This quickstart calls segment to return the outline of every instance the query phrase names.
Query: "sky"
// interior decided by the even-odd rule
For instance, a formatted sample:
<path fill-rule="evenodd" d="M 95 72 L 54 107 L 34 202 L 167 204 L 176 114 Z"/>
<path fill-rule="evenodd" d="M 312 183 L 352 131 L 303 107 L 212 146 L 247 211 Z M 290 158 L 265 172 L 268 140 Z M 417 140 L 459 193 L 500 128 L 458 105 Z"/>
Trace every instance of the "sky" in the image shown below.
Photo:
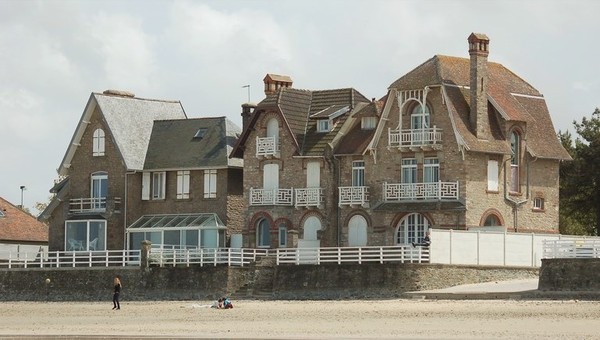
<path fill-rule="evenodd" d="M 574 132 L 573 121 L 588 117 L 600 103 L 600 29 L 598 22 L 600 0 L 505 0 L 501 1 L 485 0 L 304 0 L 134 1 L 0 0 L 0 196 L 17 205 L 22 204 L 36 216 L 35 202 L 47 202 L 61 162 L 91 93 L 114 89 L 130 91 L 138 97 L 181 101 L 189 118 L 225 116 L 241 127 L 241 103 L 258 102 L 264 97 L 262 80 L 267 73 L 287 75 L 293 79 L 293 87 L 314 90 L 353 87 L 370 99 L 383 97 L 391 83 L 436 54 L 468 58 L 467 37 L 473 32 L 486 34 L 490 40 L 489 61 L 501 63 L 536 88 L 545 96 L 556 130 Z"/>

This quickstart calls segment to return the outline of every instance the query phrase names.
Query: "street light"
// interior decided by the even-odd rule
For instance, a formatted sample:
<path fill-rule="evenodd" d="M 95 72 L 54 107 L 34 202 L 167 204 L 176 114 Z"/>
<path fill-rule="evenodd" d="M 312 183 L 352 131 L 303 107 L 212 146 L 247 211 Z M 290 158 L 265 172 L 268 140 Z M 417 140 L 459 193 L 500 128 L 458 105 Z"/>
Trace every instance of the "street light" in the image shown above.
<path fill-rule="evenodd" d="M 22 185 L 20 186 L 21 194 L 21 204 L 20 206 L 22 210 L 24 206 L 23 203 L 23 193 L 26 188 L 24 185 Z"/>

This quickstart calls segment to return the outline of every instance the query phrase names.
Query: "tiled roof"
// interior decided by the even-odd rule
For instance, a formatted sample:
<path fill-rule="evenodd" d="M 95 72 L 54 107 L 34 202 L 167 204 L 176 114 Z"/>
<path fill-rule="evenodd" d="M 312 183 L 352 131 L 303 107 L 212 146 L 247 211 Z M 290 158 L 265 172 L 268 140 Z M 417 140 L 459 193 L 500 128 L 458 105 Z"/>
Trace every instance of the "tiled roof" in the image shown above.
<path fill-rule="evenodd" d="M 48 244 L 48 226 L 40 222 L 33 216 L 23 211 L 1 197 L 0 198 L 0 210 L 3 214 L 0 214 L 0 241 L 15 243 L 15 242 Z"/>
<path fill-rule="evenodd" d="M 341 132 L 343 136 L 340 141 L 336 145 L 334 152 L 337 155 L 362 155 L 374 135 L 376 130 L 374 129 L 363 130 L 361 126 L 361 118 L 364 117 L 374 116 L 379 117 L 381 114 L 383 102 L 379 101 L 368 103 L 362 103 L 358 105 L 357 109 L 347 121 L 345 125 L 350 125 L 345 129 L 343 127 Z"/>
<path fill-rule="evenodd" d="M 144 170 L 179 169 L 220 168 L 231 166 L 236 167 L 243 167 L 243 160 L 238 158 L 229 158 L 230 152 L 240 133 L 240 129 L 225 117 L 217 117 L 213 118 L 203 118 L 155 121 L 151 135 L 144 165 Z M 204 133 L 202 137 L 196 137 L 197 132 L 202 129 Z"/>
<path fill-rule="evenodd" d="M 447 103 L 449 113 L 459 135 L 457 139 L 462 142 L 467 150 L 496 153 L 510 153 L 510 148 L 498 121 L 525 122 L 528 136 L 528 151 L 537 157 L 561 159 L 571 159 L 557 139 L 547 140 L 547 136 L 556 134 L 543 97 L 535 88 L 501 64 L 488 62 L 488 76 L 487 89 L 489 101 L 498 113 L 489 117 L 491 137 L 487 140 L 477 139 L 471 129 L 469 121 L 470 103 L 470 94 L 468 89 L 470 85 L 470 59 L 464 58 L 436 55 L 391 84 L 389 88 L 398 90 L 423 88 L 426 86 L 443 84 L 447 95 Z"/>
<path fill-rule="evenodd" d="M 75 152 L 87 125 L 86 123 L 94 112 L 97 105 L 100 109 L 110 130 L 106 132 L 112 136 L 128 170 L 142 170 L 152 127 L 154 120 L 175 119 L 187 118 L 180 101 L 170 101 L 147 99 L 98 93 L 92 93 L 73 136 L 59 169 L 60 175 L 68 175 L 67 169 Z"/>

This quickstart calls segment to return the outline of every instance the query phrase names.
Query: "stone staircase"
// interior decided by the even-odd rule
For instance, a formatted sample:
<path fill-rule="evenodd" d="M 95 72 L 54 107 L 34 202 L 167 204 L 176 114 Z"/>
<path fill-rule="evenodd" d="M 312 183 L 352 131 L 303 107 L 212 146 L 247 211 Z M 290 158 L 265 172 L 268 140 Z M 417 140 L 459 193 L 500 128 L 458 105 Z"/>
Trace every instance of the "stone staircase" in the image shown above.
<path fill-rule="evenodd" d="M 262 300 L 266 300 L 273 299 L 273 281 L 276 264 L 276 258 L 273 256 L 267 256 L 258 259 L 254 265 L 255 270 L 254 273 L 253 280 L 245 284 L 230 295 L 231 298 L 239 300 L 243 299 Z"/>

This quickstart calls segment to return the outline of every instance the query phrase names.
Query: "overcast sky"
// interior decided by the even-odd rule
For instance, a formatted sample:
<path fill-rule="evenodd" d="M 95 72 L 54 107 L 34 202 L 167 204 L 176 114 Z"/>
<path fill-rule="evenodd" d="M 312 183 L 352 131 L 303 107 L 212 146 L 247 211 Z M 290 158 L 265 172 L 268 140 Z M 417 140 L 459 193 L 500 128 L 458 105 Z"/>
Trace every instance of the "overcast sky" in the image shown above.
<path fill-rule="evenodd" d="M 226 116 L 241 127 L 240 105 L 248 100 L 248 92 L 244 85 L 250 85 L 250 101 L 257 102 L 264 97 L 262 79 L 268 73 L 290 75 L 296 88 L 310 89 L 355 88 L 369 98 L 383 96 L 392 82 L 436 54 L 468 57 L 467 37 L 472 32 L 486 33 L 490 40 L 489 60 L 503 64 L 545 95 L 556 130 L 573 130 L 572 121 L 588 116 L 600 105 L 600 0 L 485 1 L 298 0 L 290 1 L 151 1 L 62 1 L 0 0 L 0 195 L 17 206 L 21 200 L 21 184 L 27 188 L 23 193 L 24 205 L 32 209 L 36 202 L 46 202 L 60 163 L 91 93 L 111 89 L 129 90 L 139 97 L 181 101 L 188 117 Z"/>

